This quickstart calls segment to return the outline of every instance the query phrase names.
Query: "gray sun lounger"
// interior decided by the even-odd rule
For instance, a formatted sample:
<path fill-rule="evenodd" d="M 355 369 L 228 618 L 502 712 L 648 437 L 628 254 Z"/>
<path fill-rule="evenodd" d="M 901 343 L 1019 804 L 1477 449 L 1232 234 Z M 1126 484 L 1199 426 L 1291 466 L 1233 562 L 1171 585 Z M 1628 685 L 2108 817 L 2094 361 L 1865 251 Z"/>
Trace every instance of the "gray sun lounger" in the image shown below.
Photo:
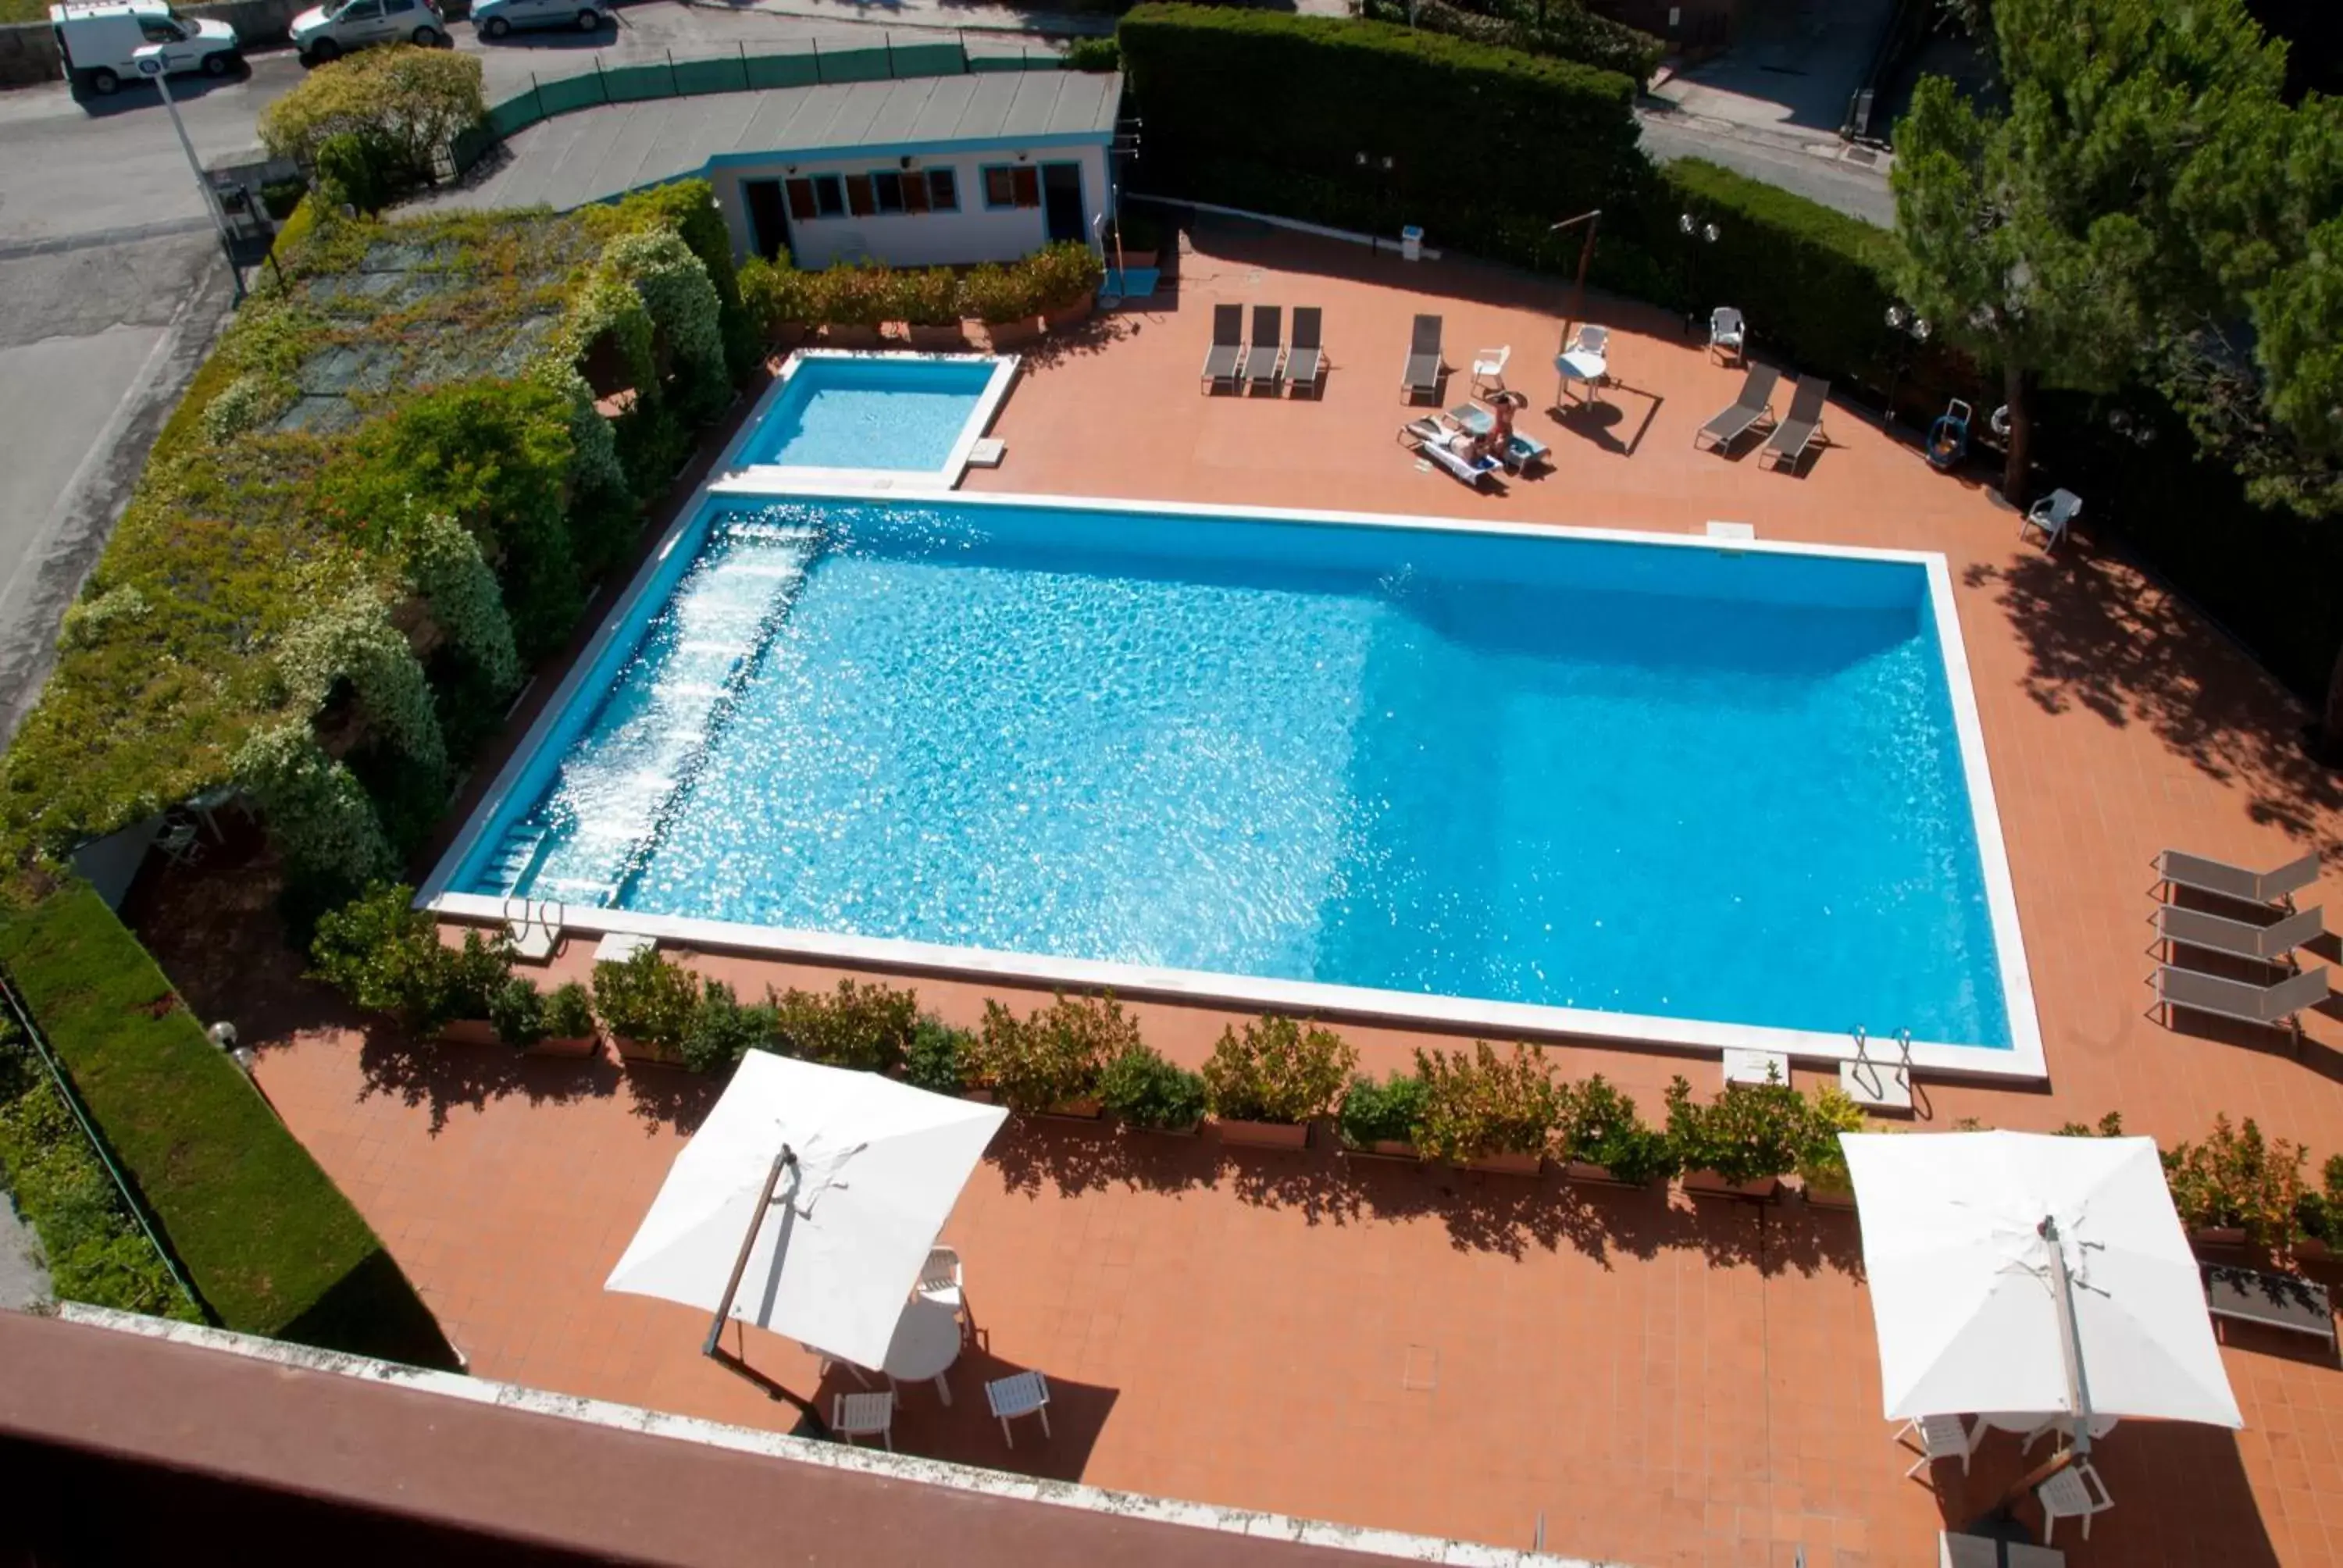
<path fill-rule="evenodd" d="M 2300 910 L 2267 924 L 2235 920 L 2201 910 L 2171 904 L 2157 905 L 2154 918 L 2158 937 L 2164 941 L 2271 963 L 2290 962 L 2291 952 L 2323 933 L 2323 915 L 2318 906 Z"/>
<path fill-rule="evenodd" d="M 1234 303 L 1214 306 L 1212 341 L 1202 371 L 1202 379 L 1208 391 L 1223 385 L 1236 388 L 1243 355 L 1242 326 L 1244 307 Z"/>
<path fill-rule="evenodd" d="M 1786 464 L 1794 473 L 1809 447 L 1820 436 L 1830 382 L 1804 377 L 1796 382 L 1788 413 L 1775 427 L 1760 453 L 1761 467 L 1766 456 L 1772 457 L 1777 468 Z"/>
<path fill-rule="evenodd" d="M 2291 906 L 2291 895 L 2316 883 L 2320 870 L 2320 858 L 2316 850 L 2268 872 L 2255 872 L 2217 860 L 2168 849 L 2158 855 L 2156 866 L 2161 883 L 2212 893 L 2243 902 Z"/>
<path fill-rule="evenodd" d="M 1322 344 L 1322 311 L 1320 307 L 1296 307 L 1293 312 L 1292 342 L 1287 361 L 1286 378 L 1290 393 L 1306 387 L 1317 389 L 1324 366 Z"/>
<path fill-rule="evenodd" d="M 1271 306 L 1255 306 L 1253 312 L 1252 336 L 1245 360 L 1244 379 L 1252 386 L 1275 387 L 1282 373 L 1283 354 L 1282 347 L 1282 307 Z"/>
<path fill-rule="evenodd" d="M 1442 362 L 1443 318 L 1437 315 L 1416 315 L 1413 320 L 1411 347 L 1403 371 L 1403 391 L 1411 401 L 1420 398 L 1437 399 Z"/>
<path fill-rule="evenodd" d="M 1719 451 L 1729 449 L 1733 443 L 1757 425 L 1773 423 L 1771 398 L 1780 377 L 1778 368 L 1755 364 L 1749 368 L 1735 402 L 1706 423 L 1694 436 L 1694 447 L 1698 450 L 1704 437 Z"/>
<path fill-rule="evenodd" d="M 2208 1311 L 2214 1319 L 2246 1322 L 2280 1330 L 2323 1338 L 2332 1349 L 2338 1340 L 2330 1296 L 2324 1285 L 2295 1276 L 2273 1274 L 2240 1267 L 2213 1264 L 2203 1266 L 2202 1278 Z"/>
<path fill-rule="evenodd" d="M 2290 1029 L 2299 1040 L 2300 1029 L 2296 1014 L 2328 999 L 2329 971 L 2323 966 L 2292 975 L 2267 987 L 2201 971 L 2159 965 L 2156 980 L 2159 1000 L 2168 1018 L 2175 1008 L 2272 1028 Z"/>

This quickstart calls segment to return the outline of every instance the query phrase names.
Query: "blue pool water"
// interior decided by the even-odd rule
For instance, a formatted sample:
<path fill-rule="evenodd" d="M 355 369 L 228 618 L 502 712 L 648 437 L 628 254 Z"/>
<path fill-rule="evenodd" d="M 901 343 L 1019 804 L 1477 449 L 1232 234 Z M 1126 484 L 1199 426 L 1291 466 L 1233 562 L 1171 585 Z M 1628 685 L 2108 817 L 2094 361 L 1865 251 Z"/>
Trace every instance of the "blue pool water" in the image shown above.
<path fill-rule="evenodd" d="M 946 362 L 881 356 L 855 359 L 803 358 L 743 450 L 740 460 L 747 464 L 917 471 L 940 469 L 948 459 L 995 370 L 991 361 Z"/>
<path fill-rule="evenodd" d="M 1919 565 L 1566 539 L 1014 508 L 823 501 L 713 511 L 675 553 L 665 608 L 639 637 L 620 637 L 453 885 L 726 920 L 1221 972 L 1685 1018 L 2006 1047 L 2010 1037 L 1944 667 Z"/>

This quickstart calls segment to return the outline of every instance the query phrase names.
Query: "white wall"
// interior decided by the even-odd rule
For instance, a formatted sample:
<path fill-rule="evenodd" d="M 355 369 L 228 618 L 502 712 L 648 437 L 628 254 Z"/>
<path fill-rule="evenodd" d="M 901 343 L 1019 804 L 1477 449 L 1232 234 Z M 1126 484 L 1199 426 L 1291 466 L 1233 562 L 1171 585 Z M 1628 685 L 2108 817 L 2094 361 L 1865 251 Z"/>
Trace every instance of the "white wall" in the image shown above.
<path fill-rule="evenodd" d="M 914 170 L 950 166 L 954 172 L 960 203 L 958 213 L 852 216 L 789 221 L 791 254 L 797 266 L 814 270 L 842 257 L 866 256 L 900 267 L 1017 260 L 1046 243 L 1044 207 L 987 209 L 980 170 L 987 166 L 1017 163 L 1016 149 L 914 156 Z M 848 175 L 901 169 L 900 156 L 851 154 L 818 158 L 778 156 L 769 164 L 742 162 L 711 170 L 711 182 L 731 234 L 736 257 L 753 254 L 754 239 L 741 183 L 746 180 L 805 178 L 824 174 Z M 1086 231 L 1093 233 L 1109 200 L 1105 147 L 1093 146 L 1031 148 L 1027 162 L 1036 167 L 1048 163 L 1071 162 L 1081 166 Z"/>

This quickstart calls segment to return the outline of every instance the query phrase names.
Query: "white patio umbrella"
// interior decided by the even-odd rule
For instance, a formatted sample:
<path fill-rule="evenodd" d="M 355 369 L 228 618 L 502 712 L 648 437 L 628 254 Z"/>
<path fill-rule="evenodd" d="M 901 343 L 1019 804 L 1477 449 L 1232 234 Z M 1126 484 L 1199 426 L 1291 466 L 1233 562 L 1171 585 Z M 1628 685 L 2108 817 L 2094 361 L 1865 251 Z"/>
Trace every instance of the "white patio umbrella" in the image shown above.
<path fill-rule="evenodd" d="M 1879 1349 L 1886 1417 L 2023 1411 L 2073 1417 L 2079 1435 L 2092 1414 L 2176 1419 L 2240 1428 L 2243 1422 L 2216 1345 L 2197 1263 L 2186 1241 L 2152 1140 L 2075 1138 L 1994 1131 L 1948 1134 L 1841 1135 L 1855 1188 Z"/>
<path fill-rule="evenodd" d="M 751 1051 L 699 1130 L 677 1157 L 656 1200 L 607 1282 L 606 1290 L 657 1296 L 716 1313 L 730 1294 L 729 1317 L 791 1337 L 865 1367 L 879 1368 L 930 1249 L 978 1159 L 1006 1118 L 1004 1110 L 918 1090 L 875 1073 L 824 1067 L 762 1051 Z"/>

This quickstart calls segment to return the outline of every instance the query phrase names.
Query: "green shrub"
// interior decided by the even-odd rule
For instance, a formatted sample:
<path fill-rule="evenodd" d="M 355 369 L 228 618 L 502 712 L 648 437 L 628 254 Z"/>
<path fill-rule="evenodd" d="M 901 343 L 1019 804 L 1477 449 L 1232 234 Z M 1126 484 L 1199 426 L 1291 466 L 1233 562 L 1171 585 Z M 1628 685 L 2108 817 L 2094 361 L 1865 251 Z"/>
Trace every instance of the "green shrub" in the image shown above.
<path fill-rule="evenodd" d="M 476 930 L 465 931 L 460 948 L 451 949 L 438 943 L 444 975 L 442 989 L 446 1018 L 476 1020 L 490 1019 L 499 996 L 513 978 L 510 971 L 514 950 L 510 938 L 501 930 L 491 935 Z"/>
<path fill-rule="evenodd" d="M 988 1000 L 974 1054 L 975 1078 L 1011 1109 L 1025 1112 L 1044 1112 L 1093 1095 L 1104 1066 L 1140 1041 L 1136 1021 L 1124 1013 L 1111 995 L 1096 999 L 1059 995 L 1053 1002 L 1021 1020 L 998 1001 Z"/>
<path fill-rule="evenodd" d="M 1680 1076 L 1674 1078 L 1666 1093 L 1668 1142 L 1682 1170 L 1712 1171 L 1726 1183 L 1738 1185 L 1792 1173 L 1813 1147 L 1813 1119 L 1806 1101 L 1790 1085 L 1776 1081 L 1764 1084 L 1727 1083 L 1716 1100 L 1705 1105 L 1694 1103 L 1688 1082 Z"/>
<path fill-rule="evenodd" d="M 1333 1030 L 1274 1014 L 1247 1020 L 1242 1030 L 1227 1027 L 1203 1068 L 1212 1114 L 1223 1119 L 1299 1125 L 1332 1113 L 1357 1063 L 1357 1050 Z"/>
<path fill-rule="evenodd" d="M 1473 1052 L 1416 1051 L 1417 1070 L 1426 1087 L 1416 1141 L 1424 1155 L 1460 1163 L 1494 1154 L 1544 1154 L 1560 1118 L 1562 1095 L 1541 1048 L 1514 1045 L 1509 1057 L 1501 1057 L 1486 1041 L 1475 1041 Z"/>
<path fill-rule="evenodd" d="M 1105 1110 L 1132 1126 L 1159 1131 L 1185 1131 L 1200 1124 L 1206 1111 L 1206 1087 L 1200 1075 L 1170 1061 L 1146 1044 L 1134 1042 L 1107 1062 L 1099 1078 L 1098 1094 Z"/>
<path fill-rule="evenodd" d="M 1541 55 L 1549 55 L 1622 74 L 1640 83 L 1648 81 L 1656 70 L 1666 48 L 1661 40 L 1611 19 L 1590 13 L 1574 0 L 1542 0 L 1534 7 L 1521 0 L 1481 0 L 1451 5 L 1445 0 L 1367 0 L 1361 14 L 1371 20 L 1412 25 L 1418 28 Z"/>
<path fill-rule="evenodd" d="M 398 148 L 372 127 L 338 132 L 318 144 L 316 158 L 317 186 L 321 199 L 330 206 L 353 207 L 359 215 L 371 216 L 395 200 L 408 182 Z"/>
<path fill-rule="evenodd" d="M 1028 274 L 1037 306 L 1045 311 L 1075 305 L 1094 296 L 1104 280 L 1104 266 L 1086 245 L 1077 242 L 1059 242 L 1051 244 L 1017 265 Z"/>
<path fill-rule="evenodd" d="M 519 1050 L 527 1050 L 547 1037 L 545 996 L 533 982 L 520 976 L 508 976 L 489 999 L 486 1014 L 501 1042 Z"/>
<path fill-rule="evenodd" d="M 842 977 L 832 993 L 818 993 L 793 989 L 777 998 L 772 1050 L 831 1067 L 889 1072 L 902 1061 L 911 1047 L 920 1020 L 915 992 Z"/>
<path fill-rule="evenodd" d="M 307 182 L 297 176 L 287 179 L 267 182 L 262 186 L 259 195 L 263 208 L 273 222 L 282 225 L 291 216 L 307 192 Z"/>
<path fill-rule="evenodd" d="M 976 1041 L 974 1032 L 946 1024 L 932 1015 L 923 1015 L 917 1020 L 905 1059 L 904 1081 L 910 1085 L 944 1095 L 958 1095 L 963 1089 L 966 1065 L 971 1059 Z"/>
<path fill-rule="evenodd" d="M 770 1003 L 742 1005 L 729 984 L 709 980 L 681 1036 L 679 1050 L 684 1066 L 701 1073 L 727 1073 L 751 1050 L 770 1049 L 776 1024 L 776 1010 Z"/>
<path fill-rule="evenodd" d="M 1852 1191 L 1852 1178 L 1838 1134 L 1864 1131 L 1865 1121 L 1863 1106 L 1834 1083 L 1819 1089 L 1808 1105 L 1807 1143 L 1796 1165 L 1796 1173 L 1807 1189 L 1844 1192 Z"/>
<path fill-rule="evenodd" d="M 586 986 L 570 980 L 557 988 L 545 1000 L 542 1021 L 544 1039 L 577 1040 L 593 1037 L 597 1031 L 590 994 Z"/>
<path fill-rule="evenodd" d="M 668 960 L 654 947 L 644 947 L 624 960 L 598 960 L 593 970 L 594 1005 L 607 1029 L 614 1035 L 672 1052 L 679 1049 L 699 1009 L 701 992 L 689 973 Z"/>
<path fill-rule="evenodd" d="M 839 263 L 812 276 L 820 319 L 826 323 L 872 327 L 905 318 L 906 306 L 900 275 L 879 261 Z"/>
<path fill-rule="evenodd" d="M 961 307 L 969 315 L 989 325 L 1001 325 L 1029 319 L 1039 314 L 1038 294 L 1029 272 L 987 262 L 970 270 L 960 281 Z"/>
<path fill-rule="evenodd" d="M 394 1018 L 417 1033 L 427 1032 L 454 1015 L 449 1010 L 450 963 L 432 915 L 413 907 L 413 889 L 398 884 L 376 884 L 357 899 L 320 917 L 310 947 L 311 976 L 333 986 L 357 1008 Z"/>
<path fill-rule="evenodd" d="M 1419 1075 L 1394 1070 L 1380 1082 L 1365 1074 L 1353 1078 L 1342 1101 L 1338 1116 L 1338 1130 L 1344 1145 L 1356 1149 L 1369 1148 L 1378 1142 L 1413 1143 L 1428 1094 L 1425 1081 Z"/>
<path fill-rule="evenodd" d="M 740 266 L 738 285 L 746 308 L 760 332 L 769 336 L 784 324 L 804 325 L 818 321 L 816 290 L 812 281 L 817 275 L 801 272 L 793 266 L 785 250 L 771 261 L 754 256 Z"/>
<path fill-rule="evenodd" d="M 2183 1142 L 2162 1151 L 2162 1161 L 2176 1208 L 2184 1224 L 2193 1229 L 2237 1228 L 2257 1246 L 2280 1254 L 2290 1251 L 2299 1238 L 2299 1211 L 2305 1190 L 2302 1173 L 2308 1151 L 2286 1139 L 2266 1140 L 2253 1118 L 2234 1128 L 2226 1114 L 2217 1116 L 2212 1132 L 2200 1143 Z"/>
<path fill-rule="evenodd" d="M 1649 177 L 1632 112 L 1637 85 L 1625 75 L 1395 25 L 1236 7 L 1146 4 L 1121 21 L 1117 39 L 1146 123 L 1148 189 L 1389 236 L 1407 222 L 1423 225 L 1434 243 L 1521 264 L 1555 266 L 1574 239 L 1545 233 L 1557 217 L 1597 207 L 1612 213 Z M 1475 169 L 1503 170 L 1500 184 L 1460 175 L 1463 158 Z"/>
<path fill-rule="evenodd" d="M 57 1298 L 188 1322 L 201 1322 L 201 1310 L 181 1287 L 146 1235 L 45 1068 L 12 1021 L 0 1017 L 0 1181 L 37 1236 Z"/>
<path fill-rule="evenodd" d="M 957 327 L 961 319 L 958 276 L 950 268 L 938 266 L 903 274 L 900 285 L 900 300 L 906 322 L 916 326 Z"/>
<path fill-rule="evenodd" d="M 479 125 L 486 117 L 481 62 L 475 56 L 401 44 L 369 50 L 318 67 L 261 113 L 258 133 L 271 154 L 317 168 L 325 145 L 337 136 L 354 136 L 377 146 L 386 177 L 398 189 L 431 182 L 437 158 L 459 133 Z"/>
<path fill-rule="evenodd" d="M 1639 1186 L 1672 1176 L 1677 1166 L 1664 1134 L 1642 1121 L 1633 1101 L 1598 1074 L 1563 1091 L 1554 1149 L 1557 1159 L 1601 1166 L 1620 1182 Z"/>
<path fill-rule="evenodd" d="M 1066 46 L 1063 56 L 1066 68 L 1077 72 L 1109 73 L 1121 68 L 1121 55 L 1112 37 L 1081 37 L 1073 40 Z"/>
<path fill-rule="evenodd" d="M 452 1368 L 457 1359 L 395 1261 L 230 1059 L 212 1044 L 139 945 L 92 890 L 76 886 L 9 917 L 0 930 L 0 966 L 5 966 L 107 1142 L 145 1201 L 201 1297 L 227 1328 L 433 1367 Z"/>

